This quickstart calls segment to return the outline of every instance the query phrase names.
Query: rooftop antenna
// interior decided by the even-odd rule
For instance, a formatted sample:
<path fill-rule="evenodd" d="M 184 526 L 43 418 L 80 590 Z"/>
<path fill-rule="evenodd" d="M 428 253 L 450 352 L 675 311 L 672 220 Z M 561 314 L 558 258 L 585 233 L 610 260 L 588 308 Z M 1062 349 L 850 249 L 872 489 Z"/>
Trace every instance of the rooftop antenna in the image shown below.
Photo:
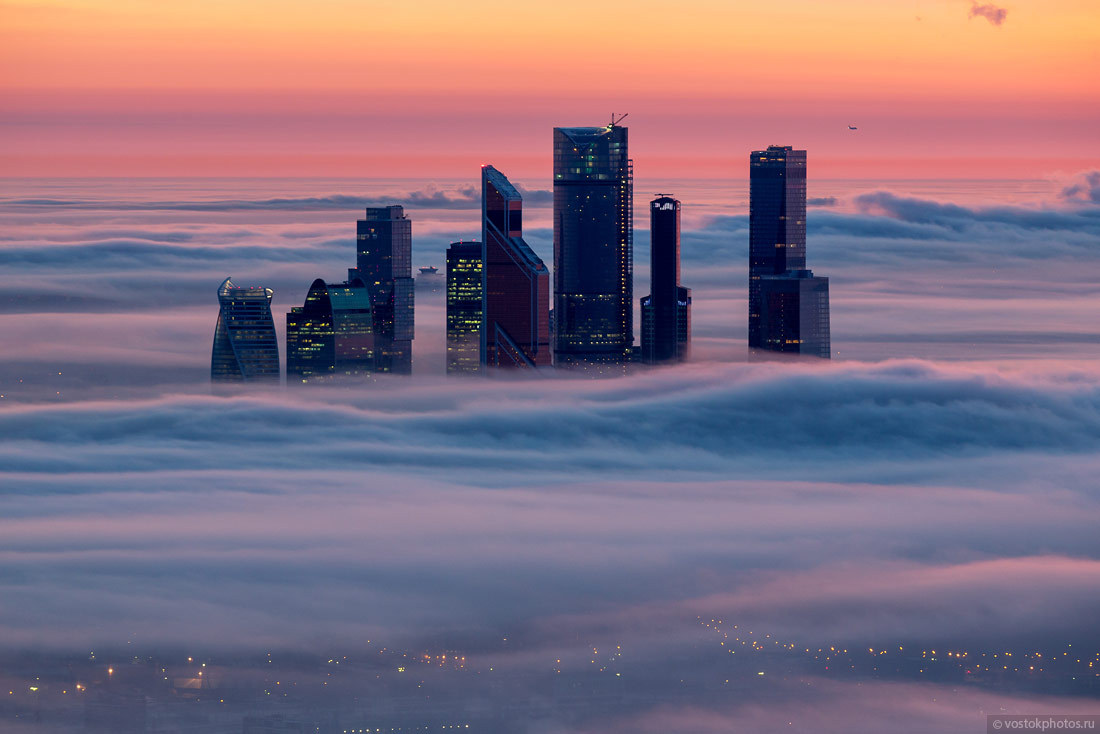
<path fill-rule="evenodd" d="M 620 123 L 627 117 L 629 113 L 624 113 L 616 120 L 615 113 L 611 113 L 611 122 L 608 127 L 610 128 L 614 127 Z"/>

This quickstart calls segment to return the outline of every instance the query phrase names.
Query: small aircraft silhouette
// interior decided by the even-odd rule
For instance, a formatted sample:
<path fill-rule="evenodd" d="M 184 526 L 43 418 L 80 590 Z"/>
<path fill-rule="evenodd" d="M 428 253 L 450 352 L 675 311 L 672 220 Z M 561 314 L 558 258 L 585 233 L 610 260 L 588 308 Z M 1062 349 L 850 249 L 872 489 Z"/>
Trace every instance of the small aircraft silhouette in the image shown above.
<path fill-rule="evenodd" d="M 848 129 L 851 130 L 857 130 L 858 128 L 856 126 L 852 125 L 848 125 Z"/>

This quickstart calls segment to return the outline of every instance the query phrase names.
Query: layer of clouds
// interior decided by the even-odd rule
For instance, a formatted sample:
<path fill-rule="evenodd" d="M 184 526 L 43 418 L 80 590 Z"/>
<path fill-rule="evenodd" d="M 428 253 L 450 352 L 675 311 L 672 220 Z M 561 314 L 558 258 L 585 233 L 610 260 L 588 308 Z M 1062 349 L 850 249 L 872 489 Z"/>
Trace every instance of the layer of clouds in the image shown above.
<path fill-rule="evenodd" d="M 1083 202 L 1095 204 L 1100 204 L 1100 171 L 1090 171 L 1078 175 L 1073 182 L 1063 188 L 1060 195 L 1065 200 L 1072 202 Z"/>
<path fill-rule="evenodd" d="M 851 211 L 818 211 L 808 217 L 808 257 L 813 261 L 846 266 L 905 262 L 908 268 L 924 269 L 930 267 L 929 260 L 966 263 L 987 262 L 995 257 L 999 264 L 1011 264 L 1015 260 L 1088 259 L 1100 257 L 1100 209 L 1089 207 L 1069 209 L 1013 206 L 971 207 L 881 192 L 858 195 L 851 200 Z M 684 256 L 701 265 L 704 260 L 747 259 L 748 215 L 716 217 L 702 230 L 685 233 Z M 834 247 L 837 238 L 845 238 L 845 248 Z"/>
<path fill-rule="evenodd" d="M 965 205 L 887 191 L 819 198 L 809 216 L 809 266 L 832 279 L 833 346 L 874 360 L 816 364 L 743 361 L 748 220 L 741 207 L 714 203 L 683 232 L 684 283 L 694 289 L 695 363 L 616 379 L 456 380 L 440 377 L 443 314 L 440 294 L 417 292 L 417 378 L 308 389 L 213 391 L 206 381 L 217 285 L 225 276 L 275 287 L 277 327 L 314 278 L 340 279 L 354 258 L 354 225 L 341 200 L 241 187 L 240 193 L 194 192 L 165 207 L 68 183 L 43 200 L 86 202 L 87 208 L 6 202 L 0 252 L 0 335 L 7 346 L 0 375 L 0 651 L 105 649 L 324 650 L 356 648 L 369 639 L 408 649 L 461 649 L 480 665 L 538 676 L 560 660 L 568 673 L 586 676 L 593 648 L 625 650 L 621 672 L 653 684 L 627 714 L 595 705 L 584 722 L 544 719 L 545 730 L 728 730 L 732 718 L 765 732 L 804 719 L 894 721 L 896 709 L 912 715 L 912 730 L 970 730 L 979 712 L 1025 700 L 962 686 L 913 685 L 914 670 L 893 673 L 902 684 L 872 683 L 873 670 L 852 671 L 855 682 L 836 681 L 806 656 L 729 656 L 698 623 L 715 615 L 803 645 L 960 645 L 977 650 L 1095 648 L 1100 556 L 1095 539 L 1100 438 L 1100 375 L 1094 363 L 1100 212 L 1084 189 L 1063 194 L 1062 204 Z M 445 245 L 479 230 L 473 188 L 425 188 L 414 217 L 415 264 L 441 263 Z M 527 240 L 551 264 L 550 192 L 528 192 Z M 644 291 L 648 244 L 643 224 L 638 231 L 636 294 Z M 504 693 L 537 701 L 545 684 L 518 677 Z M 735 679 L 742 700 L 774 703 L 731 706 L 724 680 Z M 899 351 L 955 361 L 885 359 Z M 867 699 L 871 687 L 897 709 Z M 677 698 L 679 684 L 704 693 Z"/>
<path fill-rule="evenodd" d="M 393 205 L 437 209 L 481 209 L 481 192 L 471 185 L 448 189 L 429 186 L 423 189 L 365 197 L 341 194 L 308 197 L 288 198 L 179 201 L 156 201 L 42 198 L 11 198 L 0 201 L 0 206 L 22 208 L 57 208 L 69 210 L 166 211 L 218 212 L 227 211 L 303 211 L 348 210 Z M 552 192 L 545 190 L 529 190 L 520 188 L 525 204 L 532 206 L 545 206 L 552 203 Z"/>
<path fill-rule="evenodd" d="M 441 381 L 222 396 L 180 395 L 147 399 L 10 406 L 0 413 L 3 518 L 4 638 L 11 644 L 106 644 L 126 630 L 151 643 L 269 644 L 275 639 L 306 646 L 319 633 L 410 638 L 434 629 L 532 629 L 543 646 L 570 630 L 674 628 L 708 610 L 768 624 L 773 631 L 801 640 L 919 637 L 994 641 L 1042 634 L 1089 635 L 1100 569 L 1094 541 L 1096 448 L 1100 443 L 1100 376 L 1094 372 L 1014 374 L 900 362 L 875 366 L 746 365 L 658 371 L 621 380 Z M 87 624 L 60 632 L 54 626 L 78 602 Z M 1009 603 L 1023 579 L 1035 592 L 1035 604 Z"/>

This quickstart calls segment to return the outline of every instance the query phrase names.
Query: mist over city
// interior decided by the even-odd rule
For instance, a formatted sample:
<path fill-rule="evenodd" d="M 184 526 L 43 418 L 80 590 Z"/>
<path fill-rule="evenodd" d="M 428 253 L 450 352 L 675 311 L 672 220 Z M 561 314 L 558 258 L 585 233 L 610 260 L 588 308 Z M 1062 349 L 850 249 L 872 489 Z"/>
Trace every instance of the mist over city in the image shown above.
<path fill-rule="evenodd" d="M 4 3 L 0 208 L 0 732 L 39 733 L 654 732 L 957 732 L 1095 723 L 1100 713 L 1100 362 L 1100 170 L 1095 79 L 1083 72 L 1100 18 L 1086 3 L 901 3 L 892 8 L 798 2 L 781 11 L 692 0 L 662 28 L 649 6 L 590 9 L 593 22 L 621 17 L 633 35 L 579 63 L 591 28 L 571 29 L 558 15 L 585 9 L 573 1 L 517 9 L 521 39 L 499 25 L 500 2 L 475 2 L 478 27 L 444 4 L 396 8 L 286 2 L 134 6 L 103 0 L 57 3 Z M 708 63 L 743 64 L 776 53 L 755 35 L 781 20 L 805 46 L 766 73 L 790 93 Z M 517 61 L 490 84 L 479 60 L 452 53 L 488 42 Z M 354 50 L 352 27 L 394 33 L 374 49 Z M 645 71 L 639 38 L 666 50 L 669 67 Z M 893 36 L 895 50 L 846 29 L 852 23 Z M 600 66 L 621 71 L 621 89 L 591 78 Z M 149 69 L 127 65 L 147 33 Z"/>

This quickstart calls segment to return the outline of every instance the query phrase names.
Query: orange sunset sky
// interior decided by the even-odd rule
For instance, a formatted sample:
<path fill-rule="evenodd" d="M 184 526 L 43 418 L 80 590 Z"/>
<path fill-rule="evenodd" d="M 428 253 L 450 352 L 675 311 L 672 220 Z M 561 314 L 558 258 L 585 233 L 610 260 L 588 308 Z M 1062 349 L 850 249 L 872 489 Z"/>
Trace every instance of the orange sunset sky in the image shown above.
<path fill-rule="evenodd" d="M 637 175 L 721 177 L 742 169 L 746 151 L 773 142 L 809 148 L 815 175 L 837 177 L 1036 177 L 1100 167 L 1100 5 L 1094 0 L 1017 0 L 977 4 L 967 0 L 837 0 L 626 2 L 505 2 L 498 0 L 388 2 L 257 0 L 0 0 L 0 167 L 6 176 L 189 175 L 455 177 L 491 160 L 517 176 L 549 173 L 551 126 L 604 124 L 612 112 L 628 112 Z"/>

